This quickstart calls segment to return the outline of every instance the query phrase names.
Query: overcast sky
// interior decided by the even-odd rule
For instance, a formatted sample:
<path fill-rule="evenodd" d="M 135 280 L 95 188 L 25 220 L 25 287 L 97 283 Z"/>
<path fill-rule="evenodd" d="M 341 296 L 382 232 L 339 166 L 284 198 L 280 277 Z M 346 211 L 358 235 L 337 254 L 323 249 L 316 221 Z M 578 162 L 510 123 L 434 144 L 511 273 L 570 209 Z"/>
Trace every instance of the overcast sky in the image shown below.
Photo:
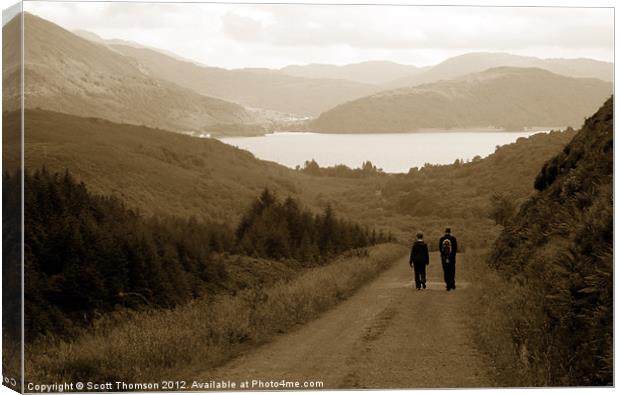
<path fill-rule="evenodd" d="M 378 6 L 283 5 L 181 4 L 67 2 L 24 2 L 24 9 L 56 23 L 69 30 L 83 29 L 93 32 L 106 39 L 119 38 L 167 50 L 204 64 L 228 68 L 257 67 L 277 68 L 290 64 L 327 63 L 342 64 L 373 60 L 387 60 L 420 66 L 436 64 L 452 56 L 475 51 L 500 51 L 546 58 L 553 57 L 571 58 L 584 57 L 613 61 L 613 10 L 608 8 L 549 8 Z"/>

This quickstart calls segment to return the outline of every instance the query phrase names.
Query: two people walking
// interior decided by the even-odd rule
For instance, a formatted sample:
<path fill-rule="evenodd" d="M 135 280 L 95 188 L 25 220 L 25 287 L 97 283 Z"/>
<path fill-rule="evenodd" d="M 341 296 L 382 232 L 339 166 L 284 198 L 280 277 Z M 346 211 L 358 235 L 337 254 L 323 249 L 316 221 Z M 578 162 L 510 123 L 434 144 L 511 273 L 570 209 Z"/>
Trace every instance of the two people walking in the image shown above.
<path fill-rule="evenodd" d="M 458 250 L 456 238 L 451 233 L 451 229 L 446 227 L 445 234 L 439 239 L 439 249 L 447 292 L 456 289 L 455 279 L 456 255 Z M 426 289 L 426 266 L 430 263 L 429 258 L 428 247 L 423 238 L 423 233 L 418 231 L 415 241 L 412 246 L 409 263 L 414 273 L 414 281 L 417 290 Z"/>

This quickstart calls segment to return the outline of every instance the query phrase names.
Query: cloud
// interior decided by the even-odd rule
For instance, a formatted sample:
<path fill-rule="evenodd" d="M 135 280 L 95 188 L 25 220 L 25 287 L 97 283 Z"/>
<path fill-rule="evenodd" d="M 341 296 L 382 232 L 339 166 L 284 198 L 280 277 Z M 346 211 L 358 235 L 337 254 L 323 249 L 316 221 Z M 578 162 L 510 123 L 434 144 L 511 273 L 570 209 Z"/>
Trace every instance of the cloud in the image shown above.
<path fill-rule="evenodd" d="M 502 51 L 542 57 L 592 57 L 605 60 L 613 60 L 613 8 L 476 7 L 321 5 L 269 4 L 63 2 L 25 2 L 26 10 L 50 20 L 70 30 L 82 29 L 94 32 L 104 38 L 121 38 L 164 49 L 205 64 L 229 68 L 244 67 L 281 67 L 287 64 L 324 63 L 340 64 L 381 59 L 410 64 L 426 65 L 440 62 L 448 57 L 472 51 Z"/>
<path fill-rule="evenodd" d="M 613 11 L 609 9 L 576 9 L 542 8 L 386 6 L 335 6 L 317 5 L 313 6 L 271 5 L 262 8 L 270 11 L 270 24 L 263 24 L 260 20 L 242 16 L 234 9 L 226 13 L 222 18 L 224 32 L 235 40 L 268 43 L 280 46 L 308 46 L 347 45 L 354 48 L 473 48 L 488 49 L 525 48 L 530 46 L 597 47 L 613 48 Z"/>

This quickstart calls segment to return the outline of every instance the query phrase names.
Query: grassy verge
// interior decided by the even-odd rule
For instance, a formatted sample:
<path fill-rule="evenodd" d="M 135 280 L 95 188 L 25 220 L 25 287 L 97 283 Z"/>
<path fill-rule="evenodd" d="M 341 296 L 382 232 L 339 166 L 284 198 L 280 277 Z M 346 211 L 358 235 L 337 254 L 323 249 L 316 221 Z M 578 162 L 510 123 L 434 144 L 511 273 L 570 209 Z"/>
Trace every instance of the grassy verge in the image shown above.
<path fill-rule="evenodd" d="M 502 387 L 518 387 L 544 385 L 546 372 L 540 368 L 548 363 L 541 361 L 534 366 L 530 361 L 530 349 L 534 347 L 534 343 L 546 342 L 546 335 L 541 327 L 536 330 L 538 323 L 543 322 L 541 307 L 535 303 L 539 298 L 538 292 L 525 284 L 501 278 L 498 273 L 487 265 L 487 250 L 477 250 L 470 252 L 471 271 L 476 280 L 472 285 L 474 292 L 471 312 L 475 333 L 475 340 L 478 348 L 484 355 L 495 373 L 495 382 Z"/>
<path fill-rule="evenodd" d="M 498 386 L 507 386 L 516 385 L 517 377 L 520 373 L 517 367 L 516 351 L 511 340 L 511 332 L 509 314 L 506 309 L 511 307 L 512 292 L 498 275 L 486 264 L 487 250 L 470 251 L 471 275 L 477 277 L 477 281 L 471 284 L 474 291 L 471 313 L 477 347 L 482 352 L 495 373 L 494 379 Z M 510 375 L 511 370 L 514 376 Z"/>
<path fill-rule="evenodd" d="M 278 333 L 282 333 L 301 323 L 307 322 L 352 294 L 355 290 L 378 274 L 405 253 L 405 247 L 395 244 L 382 244 L 342 258 L 327 266 L 311 269 L 290 281 L 262 290 L 245 290 L 234 296 L 225 296 L 211 302 L 198 300 L 173 310 L 132 313 L 116 324 L 103 319 L 73 342 L 56 341 L 29 347 L 26 354 L 26 378 L 30 382 L 71 381 L 104 381 L 111 380 L 156 381 L 162 378 L 173 379 L 175 373 L 193 366 L 199 366 L 206 369 L 223 363 L 247 348 L 266 342 Z"/>
<path fill-rule="evenodd" d="M 501 277 L 495 270 L 484 267 L 486 257 L 482 256 L 477 261 L 480 266 L 480 283 L 473 304 L 472 313 L 478 347 L 488 357 L 489 363 L 495 367 L 497 385 L 505 387 L 534 387 L 557 386 L 592 385 L 594 376 L 596 385 L 605 385 L 612 373 L 602 369 L 596 370 L 588 377 L 574 372 L 574 366 L 587 358 L 597 360 L 603 367 L 612 366 L 613 362 L 605 360 L 612 353 L 602 347 L 598 344 L 611 344 L 611 339 L 607 339 L 602 335 L 595 339 L 599 343 L 582 341 L 578 336 L 586 330 L 574 322 L 572 309 L 579 303 L 584 304 L 570 287 L 561 282 L 561 275 L 555 283 L 550 283 L 541 271 L 540 278 L 529 278 L 524 275 L 516 275 L 510 278 Z M 604 327 L 595 329 L 597 333 L 606 331 Z M 598 322 L 593 318 L 594 326 Z"/>

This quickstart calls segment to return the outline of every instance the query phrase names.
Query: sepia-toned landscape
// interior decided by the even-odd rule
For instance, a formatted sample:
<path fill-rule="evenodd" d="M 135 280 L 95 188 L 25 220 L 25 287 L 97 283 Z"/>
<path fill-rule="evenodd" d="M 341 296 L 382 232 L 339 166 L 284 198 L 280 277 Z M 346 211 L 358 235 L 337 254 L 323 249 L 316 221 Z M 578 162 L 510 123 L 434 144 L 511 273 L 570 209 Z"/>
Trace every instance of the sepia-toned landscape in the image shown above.
<path fill-rule="evenodd" d="M 19 377 L 21 258 L 24 266 L 24 384 L 27 392 L 56 382 L 102 384 L 89 390 L 357 389 L 596 386 L 613 386 L 613 9 L 497 9 L 458 7 L 109 3 L 25 3 L 23 11 L 3 24 L 3 372 Z M 395 56 L 345 63 L 324 54 L 398 54 L 418 48 L 369 34 L 362 17 L 377 14 L 386 31 L 400 27 L 397 14 L 434 18 L 452 15 L 464 20 L 492 14 L 523 27 L 555 15 L 593 24 L 551 23 L 520 50 L 455 40 L 451 47 L 429 39 L 429 62 L 412 65 Z M 179 42 L 179 54 L 168 47 L 164 35 L 187 34 L 192 12 L 216 15 L 223 21 L 208 28 L 242 48 L 221 53 L 224 60 L 243 61 L 242 49 L 274 61 L 259 68 L 248 54 L 246 67 L 233 67 L 197 57 L 209 52 L 209 41 L 195 48 L 196 58 Z M 431 255 L 423 288 L 416 291 L 410 250 L 420 231 Z M 450 291 L 440 239 L 448 227 L 458 240 L 455 289 Z M 124 18 L 168 14 L 171 25 L 140 28 Z M 544 30 L 569 27 L 584 39 L 570 44 Z M 541 57 L 526 53 L 528 48 L 561 48 L 571 56 Z M 322 60 L 289 62 L 302 46 Z M 91 30 L 79 19 L 96 11 L 105 16 Z M 582 56 L 589 47 L 606 50 L 607 58 Z M 22 198 L 24 242 L 23 257 L 19 249 Z M 225 387 L 259 380 L 263 387 Z M 289 21 L 306 14 L 298 29 Z M 155 33 L 161 34 L 162 48 L 153 45 Z M 507 26 L 506 37 L 522 34 Z M 115 382 L 132 383 L 127 387 L 105 386 Z M 327 30 L 319 35 L 313 22 Z"/>

